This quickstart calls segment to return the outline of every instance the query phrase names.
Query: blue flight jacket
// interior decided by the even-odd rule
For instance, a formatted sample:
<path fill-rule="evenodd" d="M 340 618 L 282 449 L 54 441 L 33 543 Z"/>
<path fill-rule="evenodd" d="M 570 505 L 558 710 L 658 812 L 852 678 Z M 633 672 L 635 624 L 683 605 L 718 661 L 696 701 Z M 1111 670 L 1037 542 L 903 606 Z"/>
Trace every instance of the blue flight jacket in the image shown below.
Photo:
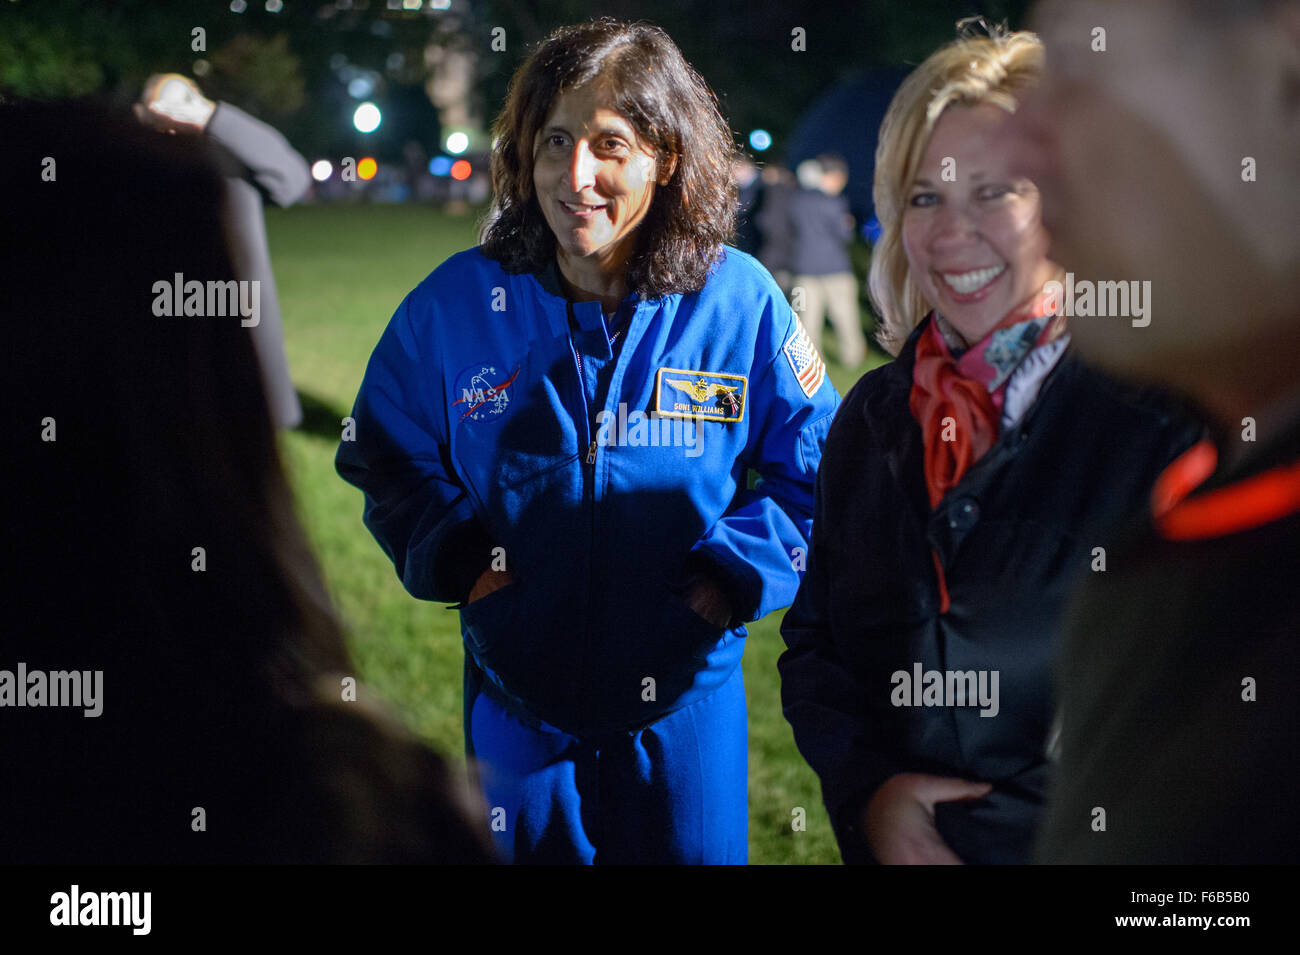
<path fill-rule="evenodd" d="M 335 466 L 342 477 L 365 491 L 364 519 L 413 597 L 461 602 L 479 571 L 504 565 L 514 582 L 459 609 L 466 650 L 496 690 L 529 717 L 576 735 L 632 731 L 705 696 L 728 678 L 740 661 L 746 622 L 788 605 L 797 590 L 810 535 L 815 473 L 839 398 L 818 356 L 772 278 L 752 257 L 728 247 L 700 292 L 648 300 L 630 296 L 611 320 L 620 328 L 616 350 L 598 302 L 567 303 L 550 273 L 513 275 L 475 248 L 450 257 L 403 300 L 372 354 L 353 412 L 355 434 L 341 442 Z M 696 615 L 679 596 L 689 577 L 710 574 L 733 603 L 733 626 L 721 630 Z"/>

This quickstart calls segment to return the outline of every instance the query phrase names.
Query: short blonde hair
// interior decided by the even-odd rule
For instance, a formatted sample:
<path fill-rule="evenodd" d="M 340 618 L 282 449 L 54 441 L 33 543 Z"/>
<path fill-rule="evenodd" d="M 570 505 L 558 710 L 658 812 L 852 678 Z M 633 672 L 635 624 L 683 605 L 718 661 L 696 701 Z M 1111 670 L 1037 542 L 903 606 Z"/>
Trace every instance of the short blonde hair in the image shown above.
<path fill-rule="evenodd" d="M 882 320 L 877 338 L 885 349 L 896 356 L 909 335 L 930 310 L 912 279 L 902 240 L 902 221 L 906 200 L 916 178 L 920 162 L 939 117 L 949 106 L 991 103 L 1014 113 L 1019 95 L 1041 77 L 1044 58 L 1043 45 L 1035 34 L 1025 31 L 1009 33 L 995 28 L 990 35 L 958 39 L 933 53 L 906 78 L 894 96 L 880 128 L 873 186 L 875 209 L 882 230 L 873 250 L 869 276 L 870 295 Z"/>

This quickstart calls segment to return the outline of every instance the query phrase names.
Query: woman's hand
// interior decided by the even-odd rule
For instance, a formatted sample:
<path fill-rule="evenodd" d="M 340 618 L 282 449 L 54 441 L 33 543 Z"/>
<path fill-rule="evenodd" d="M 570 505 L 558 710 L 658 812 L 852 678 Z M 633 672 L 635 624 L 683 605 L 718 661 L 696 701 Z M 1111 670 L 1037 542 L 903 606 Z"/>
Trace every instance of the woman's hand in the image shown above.
<path fill-rule="evenodd" d="M 892 776 L 878 788 L 865 809 L 863 830 L 875 856 L 883 864 L 963 864 L 961 859 L 945 844 L 934 825 L 934 805 L 939 802 L 982 798 L 992 790 L 992 785 L 960 778 L 914 773 L 904 773 Z"/>
<path fill-rule="evenodd" d="M 512 583 L 513 579 L 509 571 L 497 571 L 490 568 L 482 573 L 475 582 L 465 602 L 467 605 L 487 595 Z"/>
<path fill-rule="evenodd" d="M 686 590 L 682 599 L 692 611 L 718 628 L 725 629 L 730 623 L 733 611 L 727 598 L 719 587 L 706 577 L 697 577 Z"/>

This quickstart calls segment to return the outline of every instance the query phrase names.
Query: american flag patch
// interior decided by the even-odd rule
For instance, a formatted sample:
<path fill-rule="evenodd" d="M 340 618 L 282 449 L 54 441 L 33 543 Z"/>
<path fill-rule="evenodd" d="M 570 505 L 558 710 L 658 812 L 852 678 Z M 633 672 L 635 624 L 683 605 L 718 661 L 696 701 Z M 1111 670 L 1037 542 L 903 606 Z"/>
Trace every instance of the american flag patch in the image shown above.
<path fill-rule="evenodd" d="M 796 318 L 796 330 L 784 344 L 783 350 L 804 394 L 811 398 L 825 378 L 825 365 L 801 322 Z"/>

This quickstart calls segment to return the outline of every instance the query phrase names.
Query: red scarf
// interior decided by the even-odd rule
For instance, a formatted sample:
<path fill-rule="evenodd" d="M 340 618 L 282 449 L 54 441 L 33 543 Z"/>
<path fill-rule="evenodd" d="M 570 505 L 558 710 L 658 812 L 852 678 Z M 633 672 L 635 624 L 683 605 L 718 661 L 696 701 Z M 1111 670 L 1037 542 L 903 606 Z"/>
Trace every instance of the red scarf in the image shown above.
<path fill-rule="evenodd" d="M 997 437 L 1006 384 L 1016 368 L 1033 349 L 1050 342 L 1065 329 L 1062 319 L 1048 315 L 1046 308 L 1052 297 L 1044 294 L 1025 306 L 1010 313 L 979 341 L 955 359 L 941 332 L 937 317 L 932 312 L 930 324 L 917 340 L 909 406 L 922 431 L 924 443 L 924 470 L 931 507 L 935 508 L 949 490 L 957 485 L 972 465 L 990 449 Z"/>
<path fill-rule="evenodd" d="M 940 329 L 937 314 L 931 313 L 929 326 L 917 339 L 909 408 L 922 430 L 924 446 L 924 473 L 932 510 L 957 485 L 970 467 L 991 448 L 997 437 L 1007 381 L 1029 353 L 1059 336 L 1064 330 L 1063 318 L 1046 310 L 1053 297 L 1045 293 L 1023 307 L 1012 311 L 980 340 L 955 359 Z M 940 596 L 940 613 L 946 613 L 951 606 L 944 571 L 936 551 L 931 550 Z"/>

